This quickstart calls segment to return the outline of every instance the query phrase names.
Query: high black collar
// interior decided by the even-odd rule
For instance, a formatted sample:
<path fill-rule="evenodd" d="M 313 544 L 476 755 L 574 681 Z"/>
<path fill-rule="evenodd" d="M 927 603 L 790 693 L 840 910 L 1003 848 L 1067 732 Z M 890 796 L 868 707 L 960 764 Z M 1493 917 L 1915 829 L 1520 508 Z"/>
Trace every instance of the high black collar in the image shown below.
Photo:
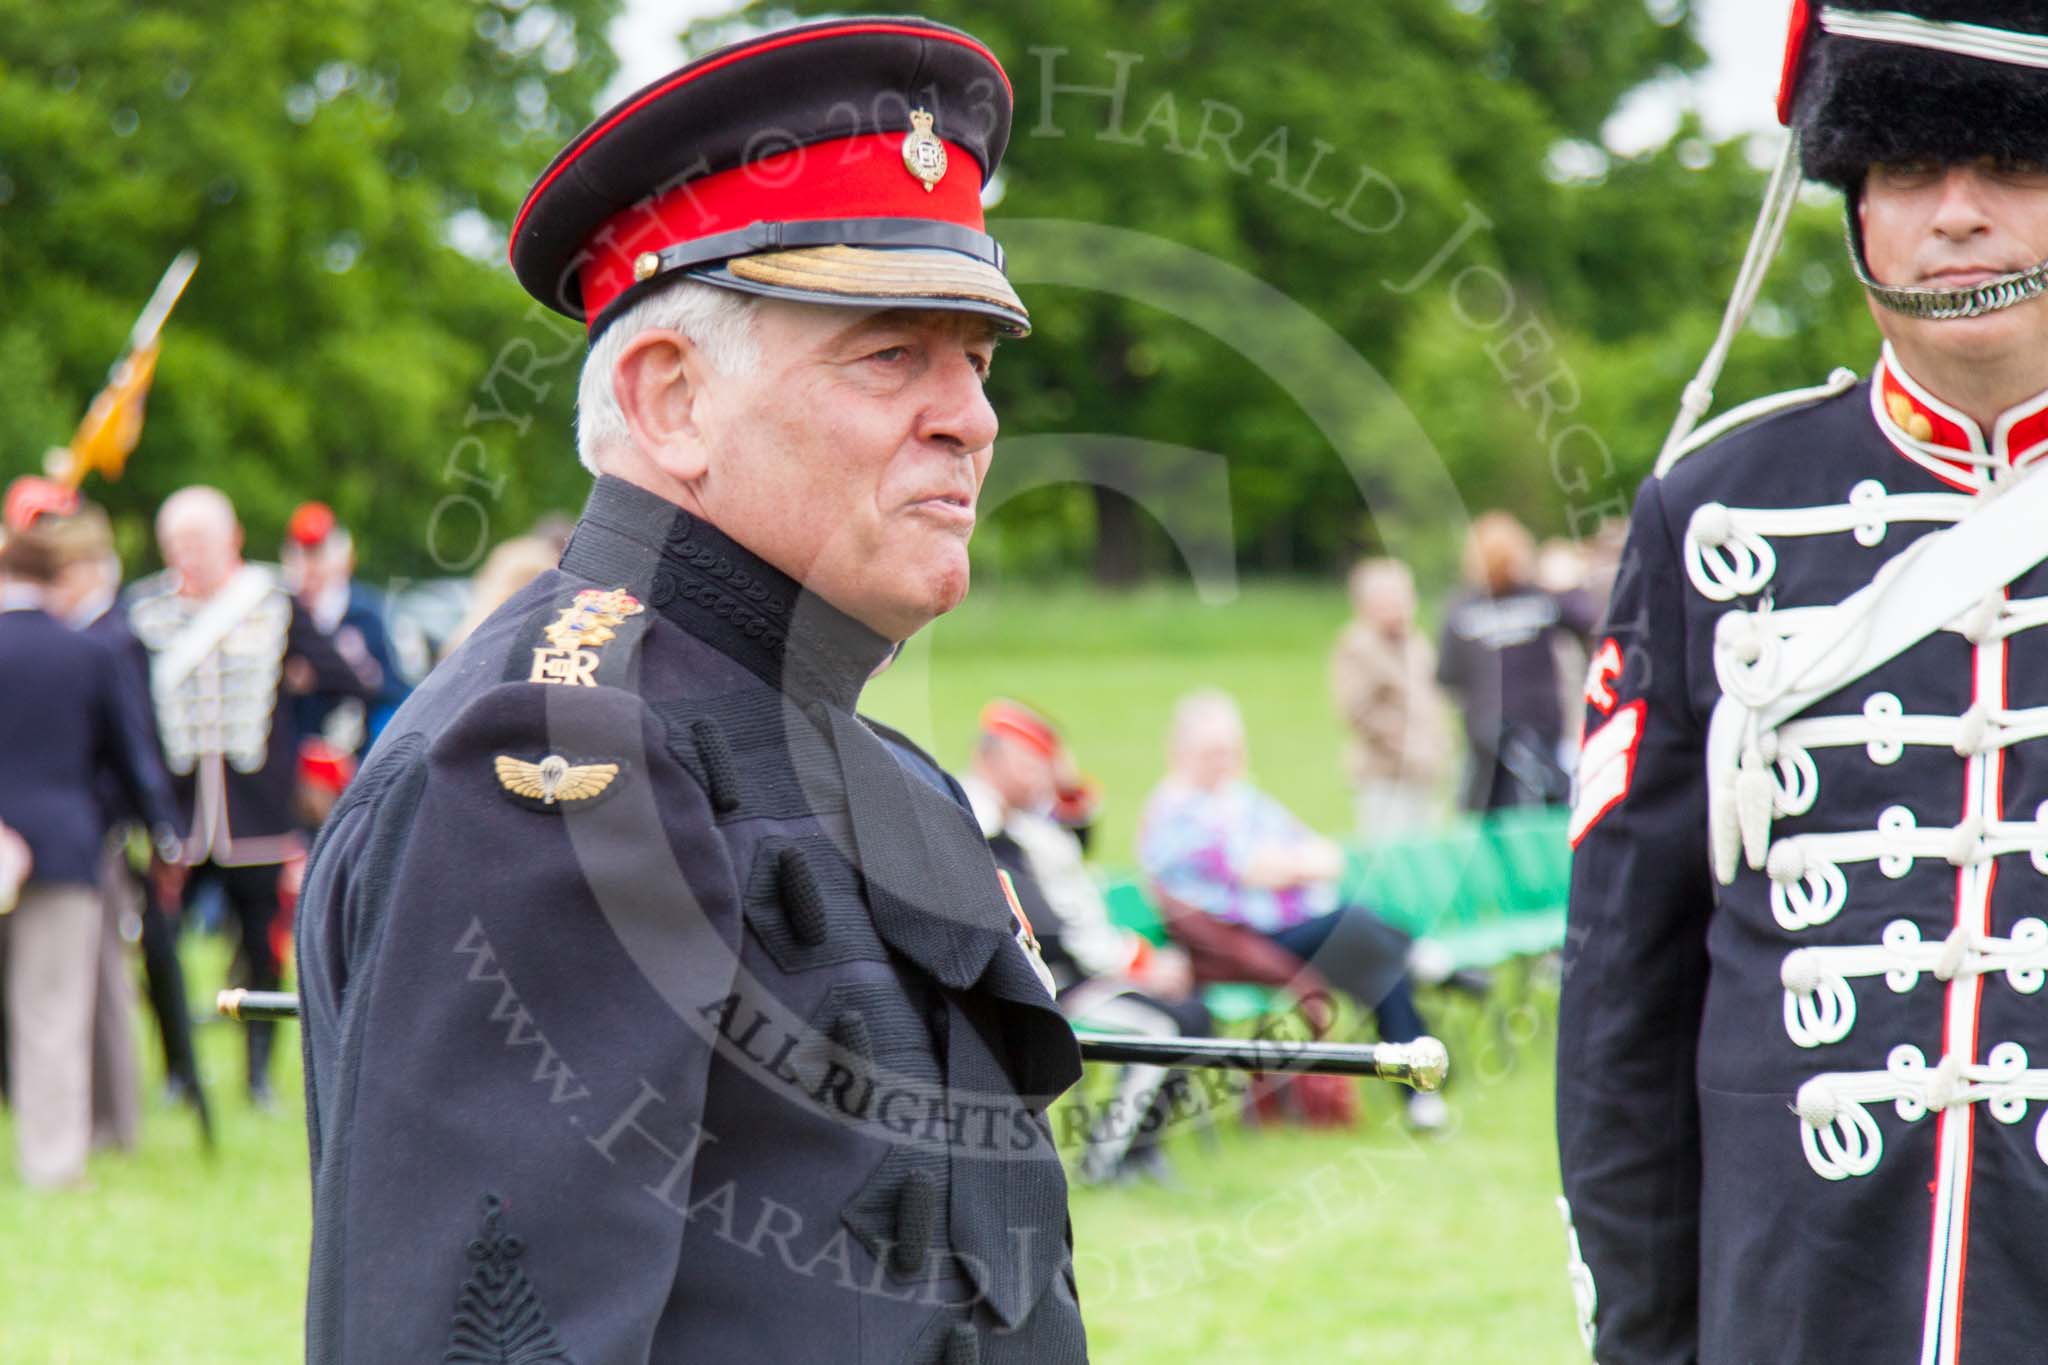
<path fill-rule="evenodd" d="M 605 585 L 635 587 L 668 620 L 727 655 L 800 705 L 819 700 L 851 712 L 865 682 L 894 648 L 893 643 L 834 607 L 706 521 L 648 491 L 612 476 L 599 476 L 560 564 L 564 572 Z"/>

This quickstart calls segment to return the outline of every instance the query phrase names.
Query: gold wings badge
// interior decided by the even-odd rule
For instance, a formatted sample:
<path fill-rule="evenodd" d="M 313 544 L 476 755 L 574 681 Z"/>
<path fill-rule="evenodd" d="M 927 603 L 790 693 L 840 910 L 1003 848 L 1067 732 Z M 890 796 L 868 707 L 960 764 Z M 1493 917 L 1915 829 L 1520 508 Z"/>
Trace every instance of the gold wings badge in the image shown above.
<path fill-rule="evenodd" d="M 498 755 L 495 760 L 495 770 L 502 787 L 514 795 L 538 800 L 547 805 L 587 800 L 606 790 L 619 772 L 617 763 L 572 764 L 559 754 L 549 754 L 536 763 L 505 755 Z"/>

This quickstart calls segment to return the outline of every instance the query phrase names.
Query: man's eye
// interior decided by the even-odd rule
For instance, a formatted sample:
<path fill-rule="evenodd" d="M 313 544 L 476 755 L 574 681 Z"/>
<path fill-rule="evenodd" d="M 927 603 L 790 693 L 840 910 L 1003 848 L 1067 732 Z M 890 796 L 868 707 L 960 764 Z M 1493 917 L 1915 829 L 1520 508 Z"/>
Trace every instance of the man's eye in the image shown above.
<path fill-rule="evenodd" d="M 908 358 L 910 353 L 908 347 L 899 345 L 885 348 L 871 354 L 868 359 L 887 364 L 892 364 Z"/>
<path fill-rule="evenodd" d="M 2011 178 L 2036 178 L 2048 175 L 2048 163 L 2038 159 L 2019 157 L 1991 157 L 1991 169 L 1994 174 Z"/>
<path fill-rule="evenodd" d="M 1923 179 L 1937 175 L 1940 169 L 1939 163 L 1931 158 L 1916 158 L 1902 161 L 1881 164 L 1875 168 L 1878 174 L 1888 180 L 1894 182 Z"/>

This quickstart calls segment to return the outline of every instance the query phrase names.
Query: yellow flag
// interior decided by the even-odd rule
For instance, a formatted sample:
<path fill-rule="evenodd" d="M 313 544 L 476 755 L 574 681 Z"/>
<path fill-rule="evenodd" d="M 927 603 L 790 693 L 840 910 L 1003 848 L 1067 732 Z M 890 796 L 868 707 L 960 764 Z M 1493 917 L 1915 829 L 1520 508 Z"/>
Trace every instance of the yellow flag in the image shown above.
<path fill-rule="evenodd" d="M 68 447 L 71 456 L 59 480 L 76 489 L 88 474 L 96 472 L 108 479 L 119 479 L 127 458 L 137 444 L 143 424 L 145 404 L 157 360 L 159 345 L 153 341 L 126 356 L 105 388 L 94 399 Z"/>

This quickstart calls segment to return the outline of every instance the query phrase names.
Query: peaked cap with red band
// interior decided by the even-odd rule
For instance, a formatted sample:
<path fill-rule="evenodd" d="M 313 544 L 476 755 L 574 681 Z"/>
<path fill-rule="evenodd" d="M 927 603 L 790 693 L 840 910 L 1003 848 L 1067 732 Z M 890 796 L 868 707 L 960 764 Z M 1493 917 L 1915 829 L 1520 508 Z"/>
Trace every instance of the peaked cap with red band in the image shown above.
<path fill-rule="evenodd" d="M 913 307 L 978 312 L 1019 336 L 1029 330 L 1028 314 L 1004 275 L 1002 250 L 985 231 L 980 195 L 999 164 L 1011 127 L 1013 92 L 993 53 L 966 33 L 919 18 L 879 17 L 826 21 L 764 34 L 701 57 L 628 97 L 576 136 L 544 170 L 514 223 L 509 256 L 521 284 L 547 307 L 587 322 L 592 336 L 659 283 L 681 276 L 761 296 L 870 308 Z"/>

